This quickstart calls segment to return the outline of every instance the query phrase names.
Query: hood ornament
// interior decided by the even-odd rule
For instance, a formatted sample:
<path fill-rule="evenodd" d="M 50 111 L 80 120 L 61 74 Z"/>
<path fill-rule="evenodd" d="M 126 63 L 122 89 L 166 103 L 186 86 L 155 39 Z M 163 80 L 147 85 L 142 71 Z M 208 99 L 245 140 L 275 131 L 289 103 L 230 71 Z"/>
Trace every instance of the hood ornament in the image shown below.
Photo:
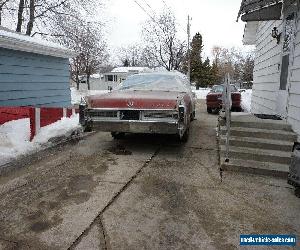
<path fill-rule="evenodd" d="M 134 103 L 132 100 L 128 100 L 127 103 L 127 105 L 129 108 L 133 107 Z"/>

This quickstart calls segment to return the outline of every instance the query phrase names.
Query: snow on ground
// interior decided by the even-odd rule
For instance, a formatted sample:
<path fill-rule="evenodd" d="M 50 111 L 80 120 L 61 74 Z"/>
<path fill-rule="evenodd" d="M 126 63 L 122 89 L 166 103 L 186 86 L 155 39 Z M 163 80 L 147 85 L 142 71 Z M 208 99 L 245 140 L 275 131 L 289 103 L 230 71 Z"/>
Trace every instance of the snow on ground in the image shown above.
<path fill-rule="evenodd" d="M 110 91 L 106 90 L 78 90 L 74 87 L 71 87 L 71 96 L 72 104 L 79 104 L 81 100 L 81 98 L 87 96 L 91 95 L 95 95 L 107 93 Z"/>
<path fill-rule="evenodd" d="M 249 89 L 245 90 L 245 92 L 242 92 L 241 95 L 242 103 L 241 101 L 242 110 L 243 108 L 244 112 L 246 112 L 250 113 L 251 111 L 251 101 L 252 93 L 252 89 Z"/>
<path fill-rule="evenodd" d="M 8 122 L 0 126 L 0 165 L 2 165 L 17 157 L 40 149 L 47 146 L 50 138 L 71 134 L 71 132 L 80 127 L 79 122 L 79 118 L 78 113 L 69 118 L 64 118 L 54 123 L 47 126 L 41 128 L 39 132 L 30 143 L 30 122 L 29 118 L 21 119 Z"/>

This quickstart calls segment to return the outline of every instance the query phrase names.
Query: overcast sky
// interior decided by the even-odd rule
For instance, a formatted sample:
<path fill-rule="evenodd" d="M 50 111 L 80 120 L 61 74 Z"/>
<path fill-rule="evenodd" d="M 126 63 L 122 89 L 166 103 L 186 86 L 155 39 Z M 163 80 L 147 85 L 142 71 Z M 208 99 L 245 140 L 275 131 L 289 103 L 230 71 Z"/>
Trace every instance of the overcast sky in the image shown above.
<path fill-rule="evenodd" d="M 185 39 L 186 35 L 185 31 L 187 24 L 187 18 L 188 14 L 192 17 L 191 26 L 191 33 L 192 37 L 196 32 L 202 33 L 204 44 L 204 53 L 210 57 L 211 48 L 215 45 L 220 45 L 226 47 L 242 47 L 242 40 L 244 23 L 240 21 L 237 24 L 236 19 L 241 0 L 137 0 L 151 15 L 151 9 L 147 5 L 148 3 L 156 13 L 160 13 L 165 4 L 171 8 L 175 15 L 179 25 L 178 29 L 180 37 Z M 136 4 L 134 0 L 109 0 L 106 6 L 106 13 L 110 21 L 109 22 L 107 36 L 109 47 L 113 49 L 117 47 L 124 46 L 140 42 L 141 36 L 141 25 L 149 18 L 145 12 Z"/>

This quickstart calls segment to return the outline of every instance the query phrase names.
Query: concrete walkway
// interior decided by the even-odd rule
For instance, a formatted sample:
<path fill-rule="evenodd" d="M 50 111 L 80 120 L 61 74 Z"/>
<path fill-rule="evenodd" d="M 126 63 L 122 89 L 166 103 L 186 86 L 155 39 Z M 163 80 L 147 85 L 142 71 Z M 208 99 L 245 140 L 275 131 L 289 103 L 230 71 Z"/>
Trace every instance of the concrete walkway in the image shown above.
<path fill-rule="evenodd" d="M 114 141 L 107 133 L 97 133 L 77 142 L 72 143 L 42 153 L 19 169 L 3 175 L 0 179 L 0 249 L 160 249 L 239 249 L 239 234 L 262 233 L 268 234 L 279 233 L 286 234 L 293 233 L 300 237 L 300 200 L 294 196 L 292 188 L 284 180 L 271 177 L 225 172 L 221 182 L 219 170 L 216 134 L 215 130 L 217 117 L 206 113 L 204 102 L 198 104 L 197 120 L 192 123 L 191 138 L 187 144 L 181 146 L 170 136 L 153 136 L 131 135 L 120 141 Z"/>

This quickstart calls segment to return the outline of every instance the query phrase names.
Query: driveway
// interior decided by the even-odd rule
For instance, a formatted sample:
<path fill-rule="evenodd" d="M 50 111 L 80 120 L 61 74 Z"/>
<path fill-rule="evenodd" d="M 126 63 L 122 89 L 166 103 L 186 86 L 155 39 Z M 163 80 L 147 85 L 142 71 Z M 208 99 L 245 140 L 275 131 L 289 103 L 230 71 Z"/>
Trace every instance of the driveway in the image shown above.
<path fill-rule="evenodd" d="M 300 235 L 300 200 L 293 195 L 293 190 L 284 180 L 271 177 L 225 172 L 221 180 L 219 171 L 216 132 L 217 115 L 207 115 L 205 105 L 202 100 L 197 106 L 197 119 L 192 124 L 189 143 L 179 144 L 172 136 L 127 135 L 124 140 L 113 140 L 109 134 L 100 132 L 39 153 L 21 160 L 14 164 L 13 170 L 4 172 L 0 178 L 0 249 L 224 249 L 239 249 L 239 234 L 258 233 L 271 234 L 275 233 Z"/>

